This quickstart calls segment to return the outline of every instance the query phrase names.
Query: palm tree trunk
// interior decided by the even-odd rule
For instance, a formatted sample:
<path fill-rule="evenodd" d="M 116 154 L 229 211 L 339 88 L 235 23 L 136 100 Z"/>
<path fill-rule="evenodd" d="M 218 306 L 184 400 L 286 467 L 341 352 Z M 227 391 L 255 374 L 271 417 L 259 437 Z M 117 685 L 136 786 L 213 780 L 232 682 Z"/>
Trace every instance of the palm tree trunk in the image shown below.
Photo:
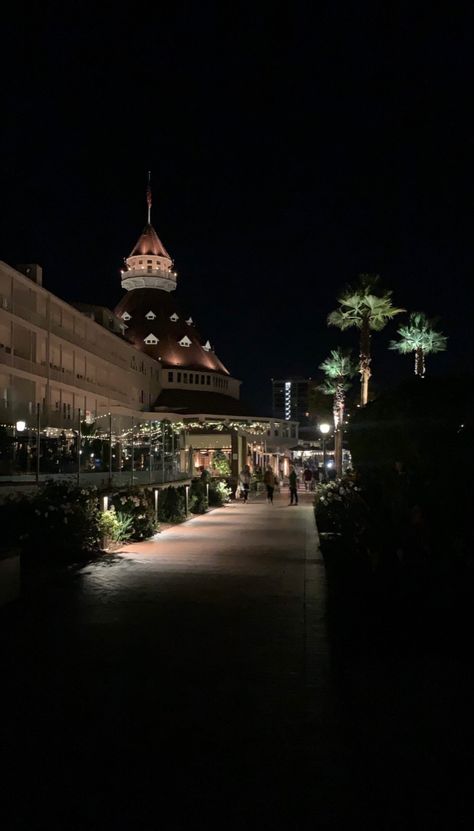
<path fill-rule="evenodd" d="M 335 465 L 337 478 L 342 476 L 342 461 L 343 439 L 344 408 L 345 402 L 345 396 L 343 387 L 338 385 L 334 398 L 335 433 L 334 438 Z"/>
<path fill-rule="evenodd" d="M 423 378 L 425 374 L 425 365 L 424 352 L 423 348 L 420 347 L 415 350 L 415 374 L 420 377 Z"/>
<path fill-rule="evenodd" d="M 361 406 L 365 406 L 368 402 L 369 380 L 371 376 L 370 363 L 371 363 L 370 350 L 370 335 L 369 320 L 363 320 L 362 323 L 360 341 L 360 359 L 359 370 L 361 377 Z"/>

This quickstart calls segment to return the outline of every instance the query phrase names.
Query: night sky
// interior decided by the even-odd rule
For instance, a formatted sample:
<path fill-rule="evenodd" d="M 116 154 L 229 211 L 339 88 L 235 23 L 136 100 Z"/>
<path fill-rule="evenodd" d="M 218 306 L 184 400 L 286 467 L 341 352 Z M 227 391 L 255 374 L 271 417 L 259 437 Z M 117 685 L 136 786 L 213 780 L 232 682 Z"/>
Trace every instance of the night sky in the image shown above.
<path fill-rule="evenodd" d="M 148 168 L 152 170 L 154 224 L 180 275 L 177 296 L 233 375 L 244 380 L 243 397 L 268 412 L 271 393 L 270 378 L 288 374 L 313 375 L 331 347 L 356 343 L 356 335 L 326 328 L 326 314 L 335 307 L 338 290 L 360 272 L 380 272 L 397 305 L 442 317 L 441 328 L 449 337 L 449 351 L 428 361 L 428 369 L 438 373 L 470 368 L 471 352 L 470 143 L 471 139 L 469 4 L 365 4 L 332 2 L 315 11 L 316 4 L 288 4 L 284 13 L 262 13 L 251 4 L 169 4 L 92 14 L 83 3 L 42 4 L 36 12 L 4 20 L 2 43 L 1 183 L 3 215 L 0 231 L 0 258 L 11 264 L 34 261 L 44 265 L 44 286 L 65 299 L 114 306 L 121 296 L 119 270 L 146 222 L 145 186 Z M 412 373 L 411 359 L 386 351 L 395 324 L 374 337 L 374 379 L 381 387 Z"/>

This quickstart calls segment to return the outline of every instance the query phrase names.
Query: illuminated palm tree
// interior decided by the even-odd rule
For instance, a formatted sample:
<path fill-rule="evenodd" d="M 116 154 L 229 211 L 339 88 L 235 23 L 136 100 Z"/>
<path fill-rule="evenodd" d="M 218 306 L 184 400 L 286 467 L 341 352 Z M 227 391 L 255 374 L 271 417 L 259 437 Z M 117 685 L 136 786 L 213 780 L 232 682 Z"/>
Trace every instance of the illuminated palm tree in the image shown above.
<path fill-rule="evenodd" d="M 357 284 L 347 287 L 338 299 L 339 307 L 328 315 L 328 325 L 334 325 L 343 330 L 353 327 L 360 329 L 360 345 L 359 370 L 361 377 L 361 405 L 366 406 L 368 399 L 369 380 L 371 376 L 371 354 L 370 345 L 371 331 L 381 331 L 388 321 L 405 310 L 394 307 L 391 302 L 392 292 L 388 290 L 381 290 L 378 285 L 379 275 L 360 274 Z"/>
<path fill-rule="evenodd" d="M 318 387 L 324 394 L 333 396 L 333 412 L 335 432 L 335 458 L 336 472 L 339 477 L 342 473 L 342 446 L 345 404 L 345 393 L 351 386 L 350 379 L 356 374 L 357 368 L 351 357 L 350 352 L 340 349 L 332 350 L 330 355 L 320 366 L 326 376 L 325 381 Z"/>
<path fill-rule="evenodd" d="M 428 319 L 424 313 L 420 312 L 410 313 L 408 325 L 397 330 L 401 340 L 390 342 L 389 348 L 405 354 L 415 353 L 415 375 L 422 378 L 425 376 L 425 355 L 446 351 L 447 337 L 434 329 L 436 321 Z"/>

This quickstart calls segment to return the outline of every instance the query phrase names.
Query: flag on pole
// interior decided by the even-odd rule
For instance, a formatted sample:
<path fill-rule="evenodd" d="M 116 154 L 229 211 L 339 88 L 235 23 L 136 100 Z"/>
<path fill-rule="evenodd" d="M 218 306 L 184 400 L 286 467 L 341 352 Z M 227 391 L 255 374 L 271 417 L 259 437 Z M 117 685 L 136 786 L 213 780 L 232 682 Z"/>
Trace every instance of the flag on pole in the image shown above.
<path fill-rule="evenodd" d="M 151 173 L 149 170 L 148 177 L 148 181 L 146 194 L 146 198 L 148 209 L 148 223 L 150 223 L 151 212 L 152 202 L 151 179 Z"/>

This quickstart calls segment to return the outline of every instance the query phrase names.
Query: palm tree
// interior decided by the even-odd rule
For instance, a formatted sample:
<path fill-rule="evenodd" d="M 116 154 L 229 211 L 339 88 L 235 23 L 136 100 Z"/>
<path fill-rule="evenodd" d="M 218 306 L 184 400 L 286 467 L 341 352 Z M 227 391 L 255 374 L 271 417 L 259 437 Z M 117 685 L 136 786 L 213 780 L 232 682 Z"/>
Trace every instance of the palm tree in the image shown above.
<path fill-rule="evenodd" d="M 333 412 L 335 432 L 335 456 L 336 472 L 339 477 L 342 473 L 342 447 L 345 401 L 345 393 L 352 386 L 349 382 L 358 369 L 352 359 L 350 352 L 340 349 L 332 350 L 329 357 L 318 367 L 324 371 L 326 378 L 319 388 L 324 394 L 333 396 Z"/>
<path fill-rule="evenodd" d="M 343 330 L 354 326 L 360 330 L 360 345 L 359 370 L 361 377 L 361 405 L 366 406 L 368 399 L 368 390 L 371 373 L 370 367 L 371 359 L 370 343 L 371 331 L 379 331 L 396 315 L 405 310 L 393 307 L 391 300 L 392 292 L 388 290 L 381 290 L 378 285 L 379 275 L 361 274 L 356 284 L 347 287 L 338 299 L 339 307 L 328 315 L 328 325 L 334 325 Z"/>
<path fill-rule="evenodd" d="M 425 355 L 446 351 L 447 337 L 433 328 L 437 321 L 428 319 L 423 312 L 414 312 L 409 315 L 409 324 L 397 330 L 401 340 L 390 342 L 389 348 L 404 354 L 415 353 L 415 375 L 421 378 L 425 377 Z"/>

